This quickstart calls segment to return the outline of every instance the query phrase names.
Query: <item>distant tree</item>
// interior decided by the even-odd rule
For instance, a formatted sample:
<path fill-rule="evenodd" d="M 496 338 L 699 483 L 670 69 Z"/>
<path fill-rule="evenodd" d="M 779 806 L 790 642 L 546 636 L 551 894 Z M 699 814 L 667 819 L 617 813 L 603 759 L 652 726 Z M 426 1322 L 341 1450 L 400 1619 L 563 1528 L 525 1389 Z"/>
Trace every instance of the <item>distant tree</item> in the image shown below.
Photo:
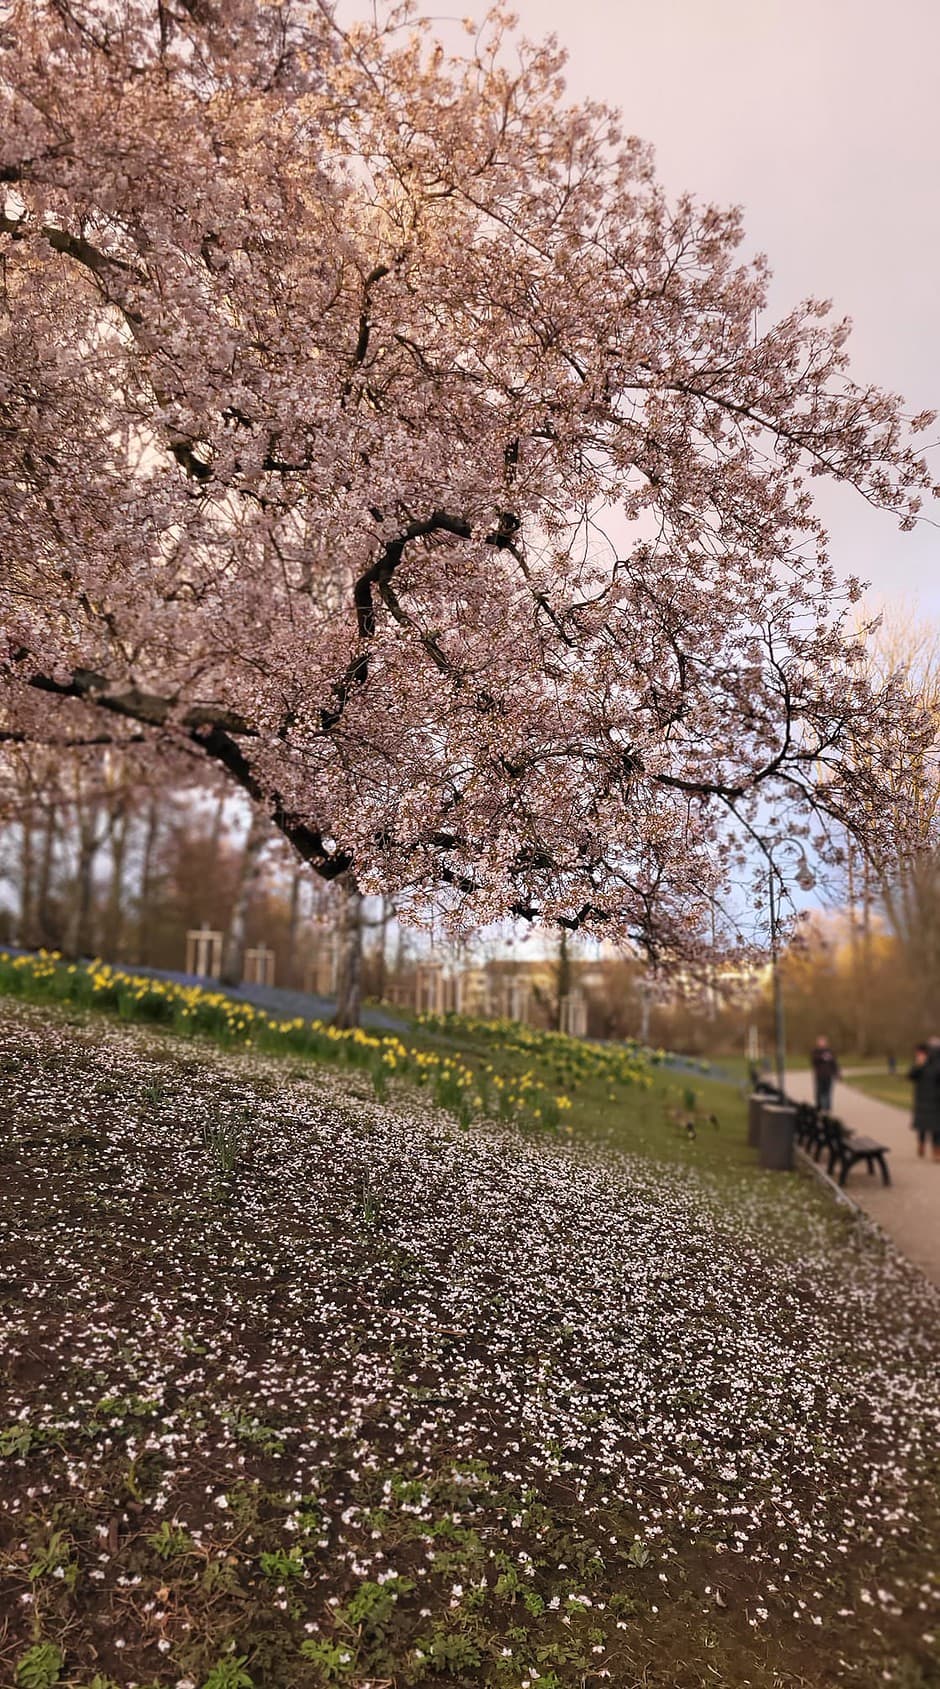
<path fill-rule="evenodd" d="M 911 743 L 904 731 L 903 716 L 887 717 L 881 725 L 882 741 L 861 737 L 852 750 L 863 769 L 876 757 L 881 767 L 892 770 L 895 824 L 891 830 L 847 845 L 846 889 L 857 996 L 871 1004 L 870 956 L 873 921 L 882 915 L 896 940 L 901 964 L 915 997 L 928 1009 L 928 1024 L 940 1025 L 940 628 L 919 612 L 897 607 L 880 618 L 867 641 L 866 658 L 873 687 L 880 688 L 890 681 L 923 711 L 930 726 L 930 733 Z M 878 1004 L 872 1004 L 869 1017 L 878 1020 Z"/>
<path fill-rule="evenodd" d="M 62 771 L 55 754 L 41 745 L 17 745 L 0 748 L 0 827 L 4 836 L 4 875 L 13 892 L 15 912 L 11 929 L 17 943 L 25 947 L 50 944 L 53 930 L 52 900 L 55 859 L 60 842 L 63 813 Z"/>
<path fill-rule="evenodd" d="M 708 942 L 707 905 L 770 806 L 792 826 L 831 817 L 874 849 L 891 821 L 880 745 L 924 730 L 915 705 L 865 672 L 846 629 L 808 483 L 829 475 L 911 526 L 930 480 L 899 399 L 848 374 L 845 325 L 814 300 L 756 332 L 767 298 L 767 265 L 742 260 L 739 213 L 663 197 L 647 150 L 598 104 L 566 105 L 560 51 L 511 41 L 500 12 L 452 59 L 403 7 L 357 21 L 322 0 L 14 0 L 5 8 L 0 65 L 0 240 L 2 733 L 31 739 L 132 740 L 213 765 L 262 810 L 320 876 L 344 882 L 348 944 L 355 945 L 357 898 L 369 890 L 451 895 L 477 924 L 508 914 L 625 935 L 656 953 L 688 955 Z M 876 747 L 864 764 L 846 753 L 856 741 Z"/>
<path fill-rule="evenodd" d="M 252 814 L 245 840 L 239 855 L 233 899 L 224 937 L 222 961 L 222 980 L 228 984 L 238 984 L 243 978 L 247 923 L 252 900 L 256 893 L 262 865 L 263 855 L 271 830 L 262 811 L 256 808 Z"/>
<path fill-rule="evenodd" d="M 569 930 L 565 927 L 560 927 L 559 932 L 556 961 L 556 1000 L 554 1006 L 554 1017 L 556 1028 L 562 1029 L 563 1002 L 571 992 L 573 980 L 573 974 Z"/>
<path fill-rule="evenodd" d="M 252 810 L 245 829 L 245 804 L 225 807 L 211 786 L 147 784 L 139 763 L 113 747 L 91 751 L 9 744 L 0 748 L 0 863 L 14 897 L 13 937 L 25 947 L 44 945 L 75 956 L 97 954 L 108 960 L 183 967 L 186 930 L 205 921 L 218 924 L 225 936 L 223 974 L 234 983 L 242 979 L 244 950 L 257 908 L 264 904 L 266 889 L 260 885 L 261 853 L 272 840 L 272 830 L 261 810 Z M 299 912 L 284 909 L 285 951 L 297 946 Z M 281 912 L 275 883 L 268 913 L 273 930 L 280 930 Z M 288 879 L 285 857 L 297 860 L 276 834 L 282 850 L 274 878 Z M 267 943 L 271 936 L 262 929 L 256 938 Z"/>

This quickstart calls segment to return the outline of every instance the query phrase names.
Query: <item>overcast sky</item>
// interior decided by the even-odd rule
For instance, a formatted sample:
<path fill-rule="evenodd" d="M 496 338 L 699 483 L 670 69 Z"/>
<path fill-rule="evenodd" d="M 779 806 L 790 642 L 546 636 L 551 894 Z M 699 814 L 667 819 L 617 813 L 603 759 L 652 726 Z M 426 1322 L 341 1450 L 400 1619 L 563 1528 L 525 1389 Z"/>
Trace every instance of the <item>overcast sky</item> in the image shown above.
<path fill-rule="evenodd" d="M 555 32 L 570 52 L 569 83 L 573 95 L 599 97 L 622 109 L 628 129 L 653 143 L 666 189 L 744 207 L 749 246 L 768 255 L 775 273 L 774 306 L 779 313 L 809 293 L 833 298 L 839 314 L 854 318 L 853 363 L 856 374 L 902 393 L 914 409 L 940 409 L 940 8 L 933 0 L 653 0 L 513 0 L 523 29 L 532 38 Z M 940 526 L 925 526 L 906 536 L 855 497 L 832 490 L 824 500 L 837 568 L 872 581 L 876 597 L 911 598 L 940 618 Z M 940 501 L 934 501 L 927 515 L 940 525 Z M 940 446 L 929 458 L 940 476 Z M 940 424 L 924 440 L 940 440 Z"/>

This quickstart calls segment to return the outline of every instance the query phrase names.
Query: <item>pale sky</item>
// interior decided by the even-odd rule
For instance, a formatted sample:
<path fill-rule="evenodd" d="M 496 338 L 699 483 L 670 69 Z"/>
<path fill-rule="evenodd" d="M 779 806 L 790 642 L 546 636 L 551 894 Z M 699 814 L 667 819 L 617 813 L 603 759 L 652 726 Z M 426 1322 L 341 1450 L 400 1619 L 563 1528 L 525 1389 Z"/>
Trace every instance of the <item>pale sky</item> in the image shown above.
<path fill-rule="evenodd" d="M 661 179 L 668 190 L 743 206 L 749 247 L 767 253 L 775 274 L 773 302 L 778 315 L 807 294 L 833 298 L 838 314 L 853 317 L 852 360 L 856 375 L 904 394 L 912 411 L 940 407 L 940 6 L 935 0 L 610 0 L 513 0 L 524 32 L 532 38 L 554 32 L 570 52 L 569 85 L 576 98 L 590 95 L 621 108 L 628 129 L 654 144 Z M 855 497 L 832 488 L 821 507 L 831 527 L 836 568 L 871 581 L 875 597 L 914 599 L 940 619 L 940 500 L 926 510 L 932 524 L 906 536 Z M 940 444 L 928 456 L 940 477 Z M 940 441 L 940 422 L 922 440 Z"/>

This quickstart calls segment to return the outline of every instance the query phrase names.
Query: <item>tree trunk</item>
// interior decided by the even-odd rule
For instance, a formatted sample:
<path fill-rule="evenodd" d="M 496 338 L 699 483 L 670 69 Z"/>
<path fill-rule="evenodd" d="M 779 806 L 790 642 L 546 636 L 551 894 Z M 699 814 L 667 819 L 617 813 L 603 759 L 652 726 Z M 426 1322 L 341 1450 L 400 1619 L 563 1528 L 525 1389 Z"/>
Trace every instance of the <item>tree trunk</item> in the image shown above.
<path fill-rule="evenodd" d="M 261 855 L 268 836 L 268 820 L 261 810 L 255 809 L 252 814 L 240 864 L 233 908 L 223 942 L 222 982 L 229 985 L 238 985 L 242 979 L 247 918 L 259 876 Z"/>
<path fill-rule="evenodd" d="M 862 928 L 861 932 L 862 986 L 859 996 L 862 1005 L 860 1050 L 865 1057 L 871 1054 L 873 1041 L 870 1009 L 873 983 L 872 904 L 871 870 L 867 853 L 863 852 L 862 861 L 863 878 L 862 887 Z"/>
<path fill-rule="evenodd" d="M 136 950 L 138 963 L 147 964 L 151 957 L 150 945 L 151 939 L 152 901 L 155 859 L 160 825 L 160 812 L 157 797 L 152 797 L 148 806 L 139 885 Z"/>
<path fill-rule="evenodd" d="M 52 919 L 50 903 L 52 872 L 57 834 L 56 810 L 52 799 L 46 805 L 42 850 L 36 896 L 36 919 L 39 943 L 46 948 L 53 944 Z"/>
<path fill-rule="evenodd" d="M 223 792 L 218 796 L 214 812 L 210 836 L 210 848 L 213 859 L 217 858 L 221 842 L 225 812 L 227 801 L 227 794 Z"/>
<path fill-rule="evenodd" d="M 394 959 L 393 964 L 393 979 L 395 987 L 401 989 L 403 985 L 408 958 L 408 942 L 404 922 L 398 921 Z"/>
<path fill-rule="evenodd" d="M 297 968 L 297 943 L 300 921 L 300 896 L 303 879 L 303 871 L 299 863 L 293 867 L 291 879 L 287 938 L 286 971 L 285 984 L 292 989 L 298 989 Z"/>
<path fill-rule="evenodd" d="M 394 899 L 383 895 L 381 902 L 381 912 L 379 922 L 379 936 L 376 963 L 376 993 L 380 1000 L 384 1001 L 386 993 L 388 968 L 387 959 L 388 927 L 395 913 Z"/>
<path fill-rule="evenodd" d="M 847 841 L 847 878 L 850 956 L 853 997 L 855 1006 L 853 1044 L 855 1050 L 861 1053 L 864 1047 L 864 1018 L 865 1012 L 863 998 L 864 992 L 860 974 L 859 920 L 857 908 L 854 847 L 850 837 Z"/>
<path fill-rule="evenodd" d="M 20 907 L 17 937 L 19 946 L 25 949 L 32 948 L 35 939 L 33 915 L 34 903 L 34 877 L 33 824 L 31 811 L 26 811 L 20 824 Z"/>
<path fill-rule="evenodd" d="M 69 914 L 65 943 L 66 954 L 72 958 L 91 955 L 94 945 L 92 924 L 94 889 L 94 861 L 102 839 L 96 832 L 97 806 L 94 802 L 86 805 L 80 799 L 76 804 L 78 827 L 78 851 L 72 904 Z"/>
<path fill-rule="evenodd" d="M 102 950 L 107 959 L 113 961 L 119 958 L 123 925 L 123 892 L 124 868 L 129 820 L 129 808 L 125 799 L 113 818 L 110 837 L 111 857 L 111 871 L 102 938 Z"/>
<path fill-rule="evenodd" d="M 559 934 L 556 974 L 556 1029 L 562 1031 L 563 1000 L 570 995 L 572 984 L 572 975 L 569 934 L 568 929 L 561 926 Z"/>
<path fill-rule="evenodd" d="M 336 881 L 343 897 L 339 930 L 339 962 L 337 986 L 337 1003 L 334 1025 L 344 1029 L 360 1025 L 363 927 L 363 899 L 353 873 L 349 870 Z"/>

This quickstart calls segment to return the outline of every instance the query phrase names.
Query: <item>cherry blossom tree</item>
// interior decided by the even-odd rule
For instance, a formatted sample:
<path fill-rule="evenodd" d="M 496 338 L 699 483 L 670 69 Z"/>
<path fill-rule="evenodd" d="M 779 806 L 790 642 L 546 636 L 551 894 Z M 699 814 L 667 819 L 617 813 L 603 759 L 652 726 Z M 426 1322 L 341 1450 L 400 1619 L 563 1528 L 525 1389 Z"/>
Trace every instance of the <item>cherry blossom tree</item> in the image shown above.
<path fill-rule="evenodd" d="M 810 486 L 818 475 L 844 482 L 909 528 L 932 484 L 900 399 L 849 374 L 846 324 L 813 299 L 767 324 L 767 265 L 743 258 L 739 213 L 663 196 L 649 151 L 598 104 L 566 104 L 561 51 L 521 41 L 498 11 L 453 58 L 404 7 L 361 22 L 320 0 L 11 0 L 5 14 L 0 71 L 0 369 L 1 732 L 42 741 L 135 740 L 139 756 L 208 760 L 265 811 L 308 864 L 349 892 L 406 890 L 478 923 L 508 914 L 628 936 L 659 955 L 694 953 L 748 832 L 835 822 L 861 837 L 890 823 L 891 769 L 845 753 L 848 744 L 896 745 L 905 695 L 889 675 L 874 684 L 848 628 Z M 908 732 L 929 731 L 913 708 Z"/>

